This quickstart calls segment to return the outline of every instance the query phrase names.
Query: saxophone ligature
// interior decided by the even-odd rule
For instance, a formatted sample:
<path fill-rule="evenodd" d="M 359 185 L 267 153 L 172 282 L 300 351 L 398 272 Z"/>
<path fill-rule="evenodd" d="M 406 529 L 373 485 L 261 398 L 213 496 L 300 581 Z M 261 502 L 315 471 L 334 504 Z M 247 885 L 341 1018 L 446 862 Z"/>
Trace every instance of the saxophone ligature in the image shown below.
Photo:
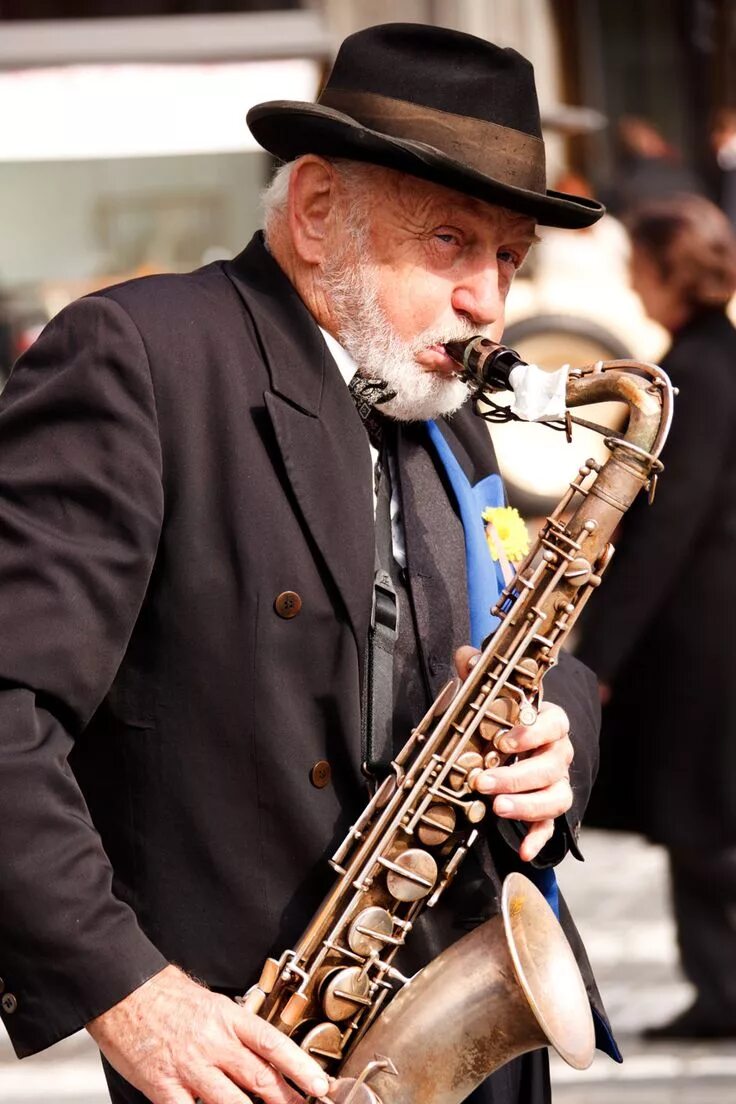
<path fill-rule="evenodd" d="M 550 1044 L 573 1068 L 587 1068 L 594 1054 L 594 1026 L 585 987 L 567 939 L 546 899 L 526 877 L 514 872 L 503 883 L 500 912 L 457 941 L 410 980 L 393 963 L 422 910 L 437 904 L 481 830 L 488 809 L 472 787 L 478 772 L 510 761 L 499 749 L 499 739 L 513 724 L 533 724 L 541 698 L 541 685 L 613 555 L 611 537 L 637 493 L 645 486 L 653 493 L 672 410 L 672 389 L 665 374 L 654 365 L 624 359 L 568 371 L 566 407 L 620 400 L 629 408 L 626 432 L 604 431 L 609 454 L 603 465 L 591 460 L 582 466 L 493 609 L 500 622 L 465 679 L 449 681 L 401 749 L 385 778 L 330 861 L 337 879 L 296 946 L 265 962 L 259 982 L 242 998 L 246 1006 L 292 1037 L 334 1077 L 329 1098 L 337 1104 L 458 1104 L 492 1072 L 519 1054 Z M 513 370 L 524 363 L 514 351 L 479 337 L 445 346 L 471 390 L 475 412 L 494 421 L 504 415 L 491 396 L 512 386 Z M 553 422 L 568 431 L 574 419 L 568 410 Z"/>

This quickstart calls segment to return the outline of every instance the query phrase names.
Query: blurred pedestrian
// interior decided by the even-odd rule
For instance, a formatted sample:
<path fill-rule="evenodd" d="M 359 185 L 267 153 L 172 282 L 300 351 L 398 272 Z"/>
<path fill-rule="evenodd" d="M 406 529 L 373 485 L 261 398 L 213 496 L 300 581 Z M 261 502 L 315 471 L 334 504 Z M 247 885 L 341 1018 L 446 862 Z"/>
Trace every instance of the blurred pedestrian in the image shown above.
<path fill-rule="evenodd" d="M 605 197 L 608 208 L 614 215 L 623 215 L 637 204 L 679 193 L 693 193 L 703 191 L 691 169 L 684 165 L 680 151 L 666 139 L 654 125 L 645 118 L 627 115 L 620 118 L 616 126 L 618 161 L 615 182 L 611 193 Z"/>
<path fill-rule="evenodd" d="M 672 430 L 662 457 L 666 468 L 651 509 L 640 499 L 625 517 L 622 544 L 584 626 L 581 656 L 599 675 L 604 711 L 601 773 L 591 806 L 590 822 L 605 827 L 640 831 L 669 850 L 675 919 L 683 969 L 697 991 L 694 1004 L 672 1022 L 646 1032 L 651 1037 L 712 1037 L 736 1035 L 736 571 L 736 332 L 724 310 L 736 287 L 736 239 L 724 214 L 705 198 L 681 195 L 642 207 L 630 219 L 633 285 L 650 316 L 669 331 L 673 342 L 662 364 L 679 390 Z"/>
<path fill-rule="evenodd" d="M 711 133 L 711 141 L 716 159 L 718 171 L 718 202 L 732 224 L 736 227 L 736 108 L 723 108 L 716 113 Z"/>

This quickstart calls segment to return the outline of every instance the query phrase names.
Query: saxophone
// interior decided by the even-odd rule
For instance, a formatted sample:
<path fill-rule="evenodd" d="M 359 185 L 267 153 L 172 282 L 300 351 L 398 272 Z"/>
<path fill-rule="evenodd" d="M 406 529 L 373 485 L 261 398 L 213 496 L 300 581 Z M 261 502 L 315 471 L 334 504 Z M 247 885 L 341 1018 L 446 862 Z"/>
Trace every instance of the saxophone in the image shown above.
<path fill-rule="evenodd" d="M 570 431 L 571 407 L 614 399 L 629 407 L 627 432 L 605 431 L 610 454 L 604 465 L 588 460 L 540 531 L 539 536 L 492 612 L 501 620 L 466 679 L 447 683 L 392 763 L 392 768 L 330 861 L 338 879 L 295 947 L 266 961 L 259 980 L 241 1001 L 301 1044 L 335 1078 L 329 1096 L 333 1104 L 458 1104 L 496 1068 L 522 1053 L 550 1043 L 573 1068 L 586 1069 L 594 1054 L 594 1027 L 584 984 L 566 937 L 545 898 L 525 876 L 514 872 L 504 880 L 500 912 L 460 939 L 409 980 L 392 964 L 421 911 L 437 904 L 475 840 L 488 808 L 472 788 L 477 772 L 509 761 L 498 749 L 499 737 L 515 724 L 533 724 L 541 698 L 541 684 L 612 557 L 610 537 L 639 490 L 647 485 L 652 496 L 661 464 L 658 459 L 671 419 L 672 389 L 665 374 L 656 366 L 624 359 L 568 371 L 564 428 Z M 493 420 L 500 414 L 489 395 L 509 388 L 509 375 L 521 361 L 517 354 L 485 338 L 445 346 L 472 390 L 475 412 Z"/>

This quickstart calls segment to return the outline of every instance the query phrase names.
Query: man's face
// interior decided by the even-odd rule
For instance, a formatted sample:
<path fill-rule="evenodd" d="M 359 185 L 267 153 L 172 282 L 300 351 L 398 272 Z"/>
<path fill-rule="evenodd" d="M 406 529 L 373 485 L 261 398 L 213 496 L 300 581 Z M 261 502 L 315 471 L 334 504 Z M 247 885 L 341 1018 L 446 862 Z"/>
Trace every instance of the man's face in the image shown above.
<path fill-rule="evenodd" d="M 481 333 L 498 341 L 503 331 L 505 302 L 511 283 L 535 236 L 533 219 L 398 172 L 379 170 L 371 174 L 360 240 L 338 248 L 337 268 L 344 277 L 344 262 L 352 266 L 349 278 L 350 292 L 335 302 L 340 338 L 364 374 L 384 379 L 398 395 L 381 409 L 402 420 L 432 418 L 460 407 L 468 391 L 455 374 L 457 367 L 444 351 L 444 342 L 464 339 Z"/>

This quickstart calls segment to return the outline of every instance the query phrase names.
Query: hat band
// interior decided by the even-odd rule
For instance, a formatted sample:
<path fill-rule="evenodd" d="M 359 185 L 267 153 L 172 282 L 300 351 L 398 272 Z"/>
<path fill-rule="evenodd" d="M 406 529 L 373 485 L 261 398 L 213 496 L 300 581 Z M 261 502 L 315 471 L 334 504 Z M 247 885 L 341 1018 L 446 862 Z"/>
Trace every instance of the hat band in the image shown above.
<path fill-rule="evenodd" d="M 501 183 L 542 194 L 546 193 L 546 175 L 544 145 L 542 139 L 493 122 L 465 116 L 374 93 L 352 91 L 326 87 L 319 99 L 320 104 L 350 116 L 363 125 L 391 137 L 425 144 L 472 169 Z"/>

